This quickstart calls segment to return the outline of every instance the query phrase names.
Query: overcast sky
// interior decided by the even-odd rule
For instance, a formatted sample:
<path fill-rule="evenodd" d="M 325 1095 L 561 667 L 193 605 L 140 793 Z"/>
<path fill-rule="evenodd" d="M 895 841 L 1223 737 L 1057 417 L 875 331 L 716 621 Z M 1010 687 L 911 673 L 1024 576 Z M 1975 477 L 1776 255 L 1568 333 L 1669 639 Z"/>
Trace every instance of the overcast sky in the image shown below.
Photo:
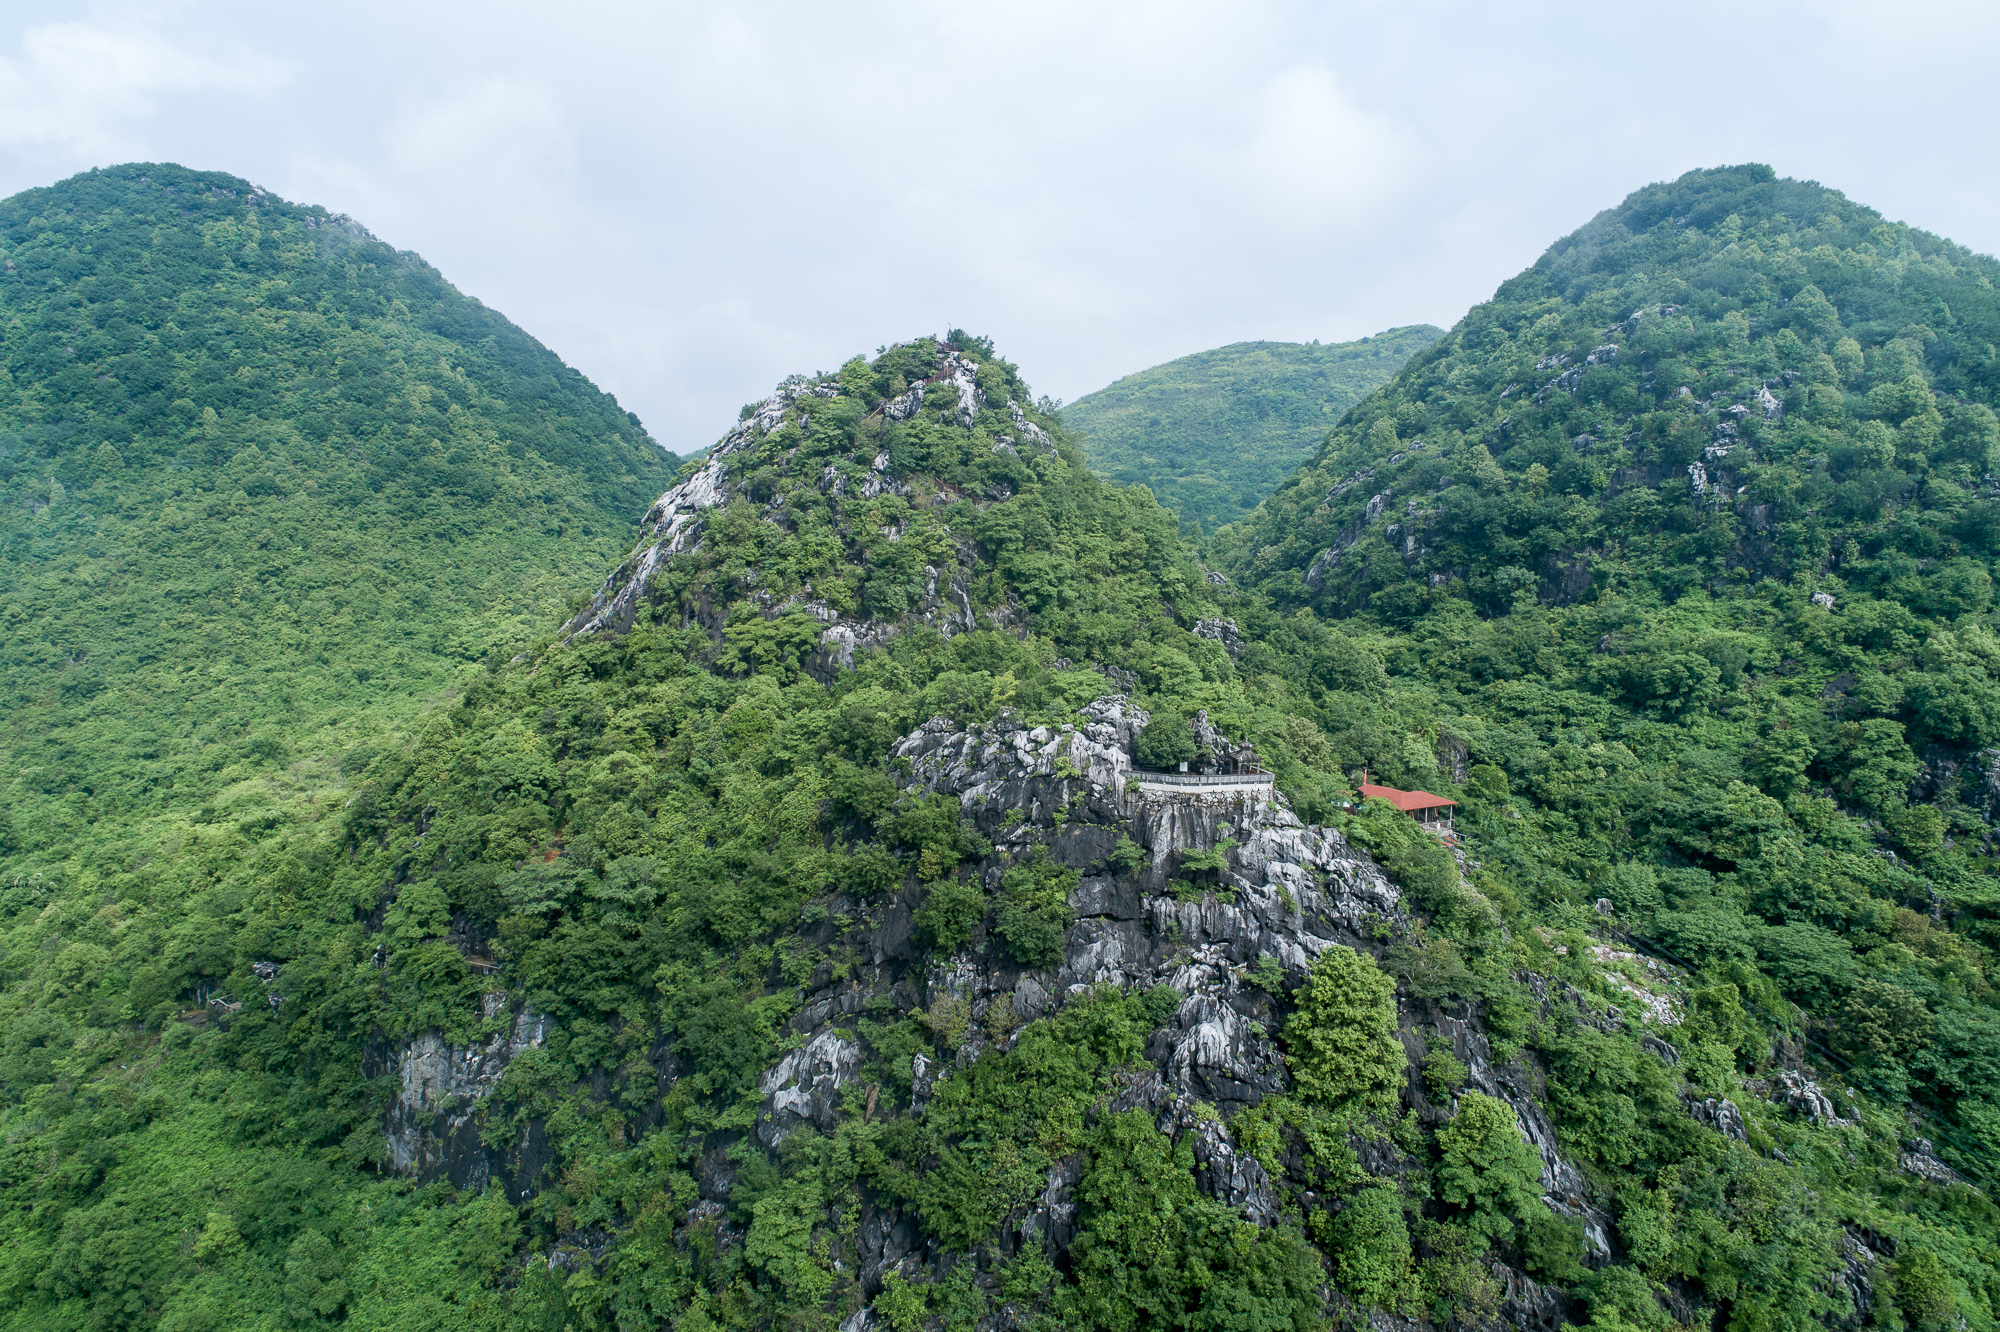
<path fill-rule="evenodd" d="M 991 335 L 1038 390 L 1069 399 L 1171 357 L 1243 339 L 1343 340 L 1407 322 L 1451 323 L 1554 240 L 1641 185 L 1702 166 L 1760 160 L 1990 254 L 2000 247 L 2000 148 L 1991 71 L 2000 52 L 2000 7 L 1989 4 L 1531 3 L 1011 3 L 469 4 L 67 3 L 10 0 L 0 14 L 0 194 L 50 182 L 91 166 L 150 159 L 236 173 L 289 198 L 350 213 L 385 241 L 421 253 L 462 289 L 506 313 L 638 413 L 667 448 L 702 447 L 785 373 L 834 367 L 858 350 L 955 325 Z"/>

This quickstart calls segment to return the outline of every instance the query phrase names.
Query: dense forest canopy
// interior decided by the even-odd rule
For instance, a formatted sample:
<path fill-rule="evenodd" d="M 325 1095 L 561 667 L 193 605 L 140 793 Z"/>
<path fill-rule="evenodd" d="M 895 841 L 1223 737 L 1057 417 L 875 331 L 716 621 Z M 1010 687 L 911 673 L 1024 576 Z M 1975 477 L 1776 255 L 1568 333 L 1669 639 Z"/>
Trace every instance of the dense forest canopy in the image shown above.
<path fill-rule="evenodd" d="M 249 835 L 338 785 L 341 756 L 384 745 L 492 651 L 517 652 L 630 537 L 633 519 L 678 466 L 617 404 L 508 321 L 456 291 L 422 260 L 375 241 L 349 220 L 284 202 L 233 176 L 141 164 L 94 172 L 0 202 L 0 717 L 5 810 L 0 846 L 45 873 L 114 883 L 150 857 L 151 875 L 174 874 L 169 844 Z"/>
<path fill-rule="evenodd" d="M 397 743 L 358 746 L 313 798 L 266 819 L 196 820 L 170 852 L 121 860 L 125 807 L 97 811 L 76 844 L 8 847 L 0 941 L 0 1327 L 1215 1328 L 1586 1326 L 1596 1332 L 1992 1329 L 2000 1272 L 1989 1164 L 2000 1150 L 1987 819 L 1990 557 L 1984 545 L 1991 263 L 1755 167 L 1652 186 L 1557 248 L 1342 420 L 1317 458 L 1201 560 L 1148 489 L 1107 483 L 991 344 L 953 329 L 785 381 L 657 502 L 622 564 L 601 543 L 521 656 L 490 652 Z M 1273 773 L 1278 798 L 1206 806 L 1146 795 L 1143 768 L 1195 756 L 1199 717 Z M 154 426 L 113 442 L 131 484 L 167 486 L 201 439 Z M 1455 798 L 1456 847 L 1354 789 L 1362 773 Z M 83 735 L 70 762 L 92 781 L 123 781 L 124 751 Z M 504 600 L 460 629 L 500 643 L 532 612 Z M 299 691 L 344 689 L 333 653 L 300 665 Z M 951 745 L 992 765 L 939 786 Z"/>
<path fill-rule="evenodd" d="M 1091 466 L 1117 483 L 1148 485 L 1168 508 L 1207 533 L 1245 516 L 1312 454 L 1345 411 L 1390 378 L 1410 356 L 1430 345 L 1442 331 L 1417 324 L 1347 343 L 1244 342 L 1184 357 L 1123 378 L 1062 408 L 1063 421 L 1078 435 Z"/>
<path fill-rule="evenodd" d="M 1368 708 L 1329 726 L 1342 761 L 1415 781 L 1430 775 L 1427 755 L 1397 768 L 1378 733 L 1415 728 L 1464 758 L 1476 789 L 1524 817 L 1494 825 L 1485 857 L 1537 901 L 1609 898 L 1636 928 L 1698 965 L 1756 965 L 1810 1014 L 1810 1029 L 1886 1087 L 1950 1111 L 1990 1159 L 2000 1153 L 2000 1023 L 1986 969 L 1996 932 L 1992 818 L 2000 800 L 2000 645 L 1992 621 L 1994 557 L 2000 550 L 2000 430 L 1991 405 L 2000 389 L 2000 264 L 1855 205 L 1836 192 L 1750 167 L 1701 172 L 1642 190 L 1560 243 L 1341 422 L 1317 457 L 1217 548 L 1274 612 L 1306 606 L 1338 619 L 1383 659 L 1400 715 L 1391 723 Z"/>

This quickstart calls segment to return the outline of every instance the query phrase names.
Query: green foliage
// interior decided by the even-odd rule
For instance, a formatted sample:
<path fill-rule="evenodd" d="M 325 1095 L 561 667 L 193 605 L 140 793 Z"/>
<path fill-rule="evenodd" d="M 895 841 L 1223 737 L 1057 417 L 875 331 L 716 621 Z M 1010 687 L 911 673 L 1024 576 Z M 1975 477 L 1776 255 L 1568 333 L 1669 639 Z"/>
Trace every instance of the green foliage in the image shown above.
<path fill-rule="evenodd" d="M 1357 1193 L 1327 1226 L 1327 1247 L 1342 1289 L 1365 1307 L 1396 1309 L 1407 1295 L 1412 1262 L 1412 1246 L 1401 1197 L 1394 1188 L 1369 1187 Z"/>
<path fill-rule="evenodd" d="M 1338 944 L 1328 949 L 1314 965 L 1309 979 L 1295 994 L 1297 1007 L 1283 1029 L 1292 1075 L 1301 1097 L 1337 1112 L 1382 1113 L 1394 1106 L 1406 1059 L 1396 1035 L 1395 983 L 1362 954 Z"/>
<path fill-rule="evenodd" d="M 1063 422 L 1081 435 L 1090 465 L 1116 482 L 1148 485 L 1169 509 L 1208 532 L 1244 516 L 1308 457 L 1340 415 L 1395 373 L 1407 359 L 1442 336 L 1436 328 L 1418 324 L 1343 344 L 1247 342 L 1185 357 L 1124 378 L 1063 408 Z"/>
<path fill-rule="evenodd" d="M 336 1318 L 348 1297 L 339 1257 L 329 1239 L 318 1231 L 309 1230 L 301 1233 L 291 1245 L 286 1255 L 284 1296 L 286 1312 L 296 1322 L 308 1323 Z"/>
<path fill-rule="evenodd" d="M 1153 769 L 1168 770 L 1194 758 L 1197 752 L 1192 726 L 1187 714 L 1171 708 L 1163 708 L 1153 714 L 1141 729 L 1134 743 L 1134 755 L 1139 763 Z"/>
<path fill-rule="evenodd" d="M 1897 1257 L 1894 1270 L 1895 1289 L 1899 1304 L 1915 1326 L 1921 1329 L 1939 1328 L 1949 1324 L 1957 1313 L 1957 1295 L 1954 1282 L 1943 1264 L 1932 1249 L 1913 1246 Z"/>
<path fill-rule="evenodd" d="M 1106 1084 L 1109 1073 L 1137 1056 L 1148 1033 L 1165 1017 L 1140 996 L 1099 993 L 1063 1009 L 1056 1017 L 1027 1025 L 1008 1052 L 990 1051 L 940 1085 L 922 1118 L 896 1120 L 886 1128 L 874 1176 L 878 1186 L 916 1207 L 928 1231 L 961 1252 L 983 1241 L 1001 1217 L 1045 1188 L 1048 1165 L 1082 1146 L 1085 1111 Z"/>
<path fill-rule="evenodd" d="M 1148 861 L 1145 851 L 1127 835 L 1121 833 L 1109 858 L 1111 864 L 1123 873 L 1129 874 L 1137 872 Z"/>
<path fill-rule="evenodd" d="M 914 924 L 921 935 L 932 948 L 949 954 L 967 945 L 985 913 L 986 900 L 976 881 L 950 877 L 932 883 L 923 903 L 914 914 Z"/>
<path fill-rule="evenodd" d="M 102 881 L 113 896 L 137 900 L 201 877 L 204 856 L 239 854 L 288 826 L 316 822 L 349 775 L 411 741 L 426 707 L 551 629 L 570 600 L 626 548 L 637 516 L 677 466 L 618 405 L 505 319 L 450 287 L 435 270 L 319 209 L 286 204 L 231 176 L 140 164 L 93 172 L 0 202 L 0 320 L 9 330 L 0 352 L 0 602 L 7 624 L 0 659 L 0 754 L 12 854 L 47 872 Z M 108 845 L 90 831 L 109 820 L 122 830 Z"/>
<path fill-rule="evenodd" d="M 1201 1191 L 1188 1138 L 1112 1109 L 1183 998 L 1176 991 L 1063 993 L 1038 1012 L 934 981 L 949 950 L 998 966 L 1056 960 L 1082 854 L 1134 874 L 1148 853 L 1083 802 L 1067 805 L 1050 855 L 1020 809 L 926 794 L 922 771 L 884 762 L 891 741 L 932 717 L 1062 727 L 1129 670 L 1139 705 L 1251 738 L 1298 811 L 1375 850 L 1419 924 L 1380 927 L 1385 965 L 1336 947 L 1294 993 L 1267 956 L 1236 1000 L 1282 1028 L 1295 1093 L 1201 1120 L 1265 1166 L 1356 1298 L 1413 1318 L 1494 1320 L 1500 1260 L 1590 1304 L 1593 1326 L 1661 1330 L 1660 1282 L 1699 1319 L 1790 1332 L 1837 1323 L 1843 1225 L 1895 1236 L 1900 1257 L 1876 1282 L 1884 1318 L 1987 1327 L 1993 1223 L 1981 1200 L 1898 1173 L 1910 1101 L 1951 1112 L 1938 1151 L 2000 1140 L 1984 759 L 1999 659 L 1982 491 L 1955 470 L 1994 450 L 1983 262 L 1752 172 L 1701 176 L 1620 233 L 1595 223 L 1345 421 L 1276 529 L 1219 537 L 1237 581 L 1213 585 L 1152 497 L 1104 485 L 989 343 L 954 333 L 980 396 L 934 384 L 904 421 L 878 409 L 934 373 L 944 348 L 920 338 L 812 381 L 742 453 L 697 545 L 664 561 L 629 633 L 509 656 L 593 587 L 662 478 L 607 468 L 645 442 L 594 390 L 402 260 L 324 219 L 200 188 L 148 213 L 144 262 L 100 263 L 137 213 L 57 207 L 104 188 L 150 198 L 119 172 L 82 178 L 5 235 L 19 327 L 91 353 L 86 376 L 40 342 L 10 342 L 7 451 L 24 580 L 78 514 L 150 515 L 190 475 L 230 502 L 106 560 L 232 550 L 271 525 L 254 571 L 188 611 L 112 623 L 130 585 L 61 566 L 60 598 L 89 653 L 1 698 L 18 773 L 0 851 L 0 1326 L 826 1327 L 856 1308 L 863 1201 L 903 1213 L 946 1260 L 877 1303 L 889 1325 L 972 1326 L 996 1301 L 1061 1326 L 1291 1327 L 1318 1318 L 1319 1258 L 1289 1223 L 1253 1228 Z M 472 1049 L 509 1041 L 517 1004 L 543 1023 L 455 1139 L 534 1159 L 476 1195 L 396 1174 L 381 1127 L 402 1043 L 423 1035 Z M 1618 1221 L 1619 1261 L 1586 1274 L 1577 1225 L 1540 1204 L 1540 1156 L 1436 1041 L 1422 1071 L 1452 1122 L 1393 1116 L 1406 1073 L 1392 975 L 1420 1026 L 1433 1005 L 1484 1026 L 1500 1074 L 1536 1083 L 1563 1152 Z M 146 415 L 119 341 L 171 335 L 132 301 L 182 248 L 202 257 L 175 297 L 201 325 L 192 423 Z M 797 1124 L 769 1149 L 762 1075 L 807 1038 L 829 993 L 857 1064 L 831 1131 Z M 1811 1125 L 1756 1093 L 1803 1036 L 1854 1058 L 1827 1086 L 1853 1125 Z M 1466 876 L 1437 837 L 1377 803 L 1344 812 L 1360 770 L 1456 798 Z M 1082 1166 L 1080 1239 L 1060 1272 L 1014 1232 L 1058 1169 Z M 446 550 L 561 587 L 548 607 L 456 608 Z M 508 519 L 416 462 L 469 423 L 505 442 L 479 455 Z M 1521 363 L 1599 347 L 1640 282 L 1666 304 L 1540 403 Z M 305 565 L 381 589 L 402 638 L 293 592 Z M 1684 471 L 1731 424 L 1739 445 L 1743 500 L 1693 500 Z M 803 606 L 884 617 L 851 668 L 830 669 Z M 320 502 L 293 476 L 342 496 L 294 560 L 275 519 Z M 586 514 L 630 491 L 615 523 L 548 536 L 533 497 Z M 982 624 L 948 638 L 927 624 L 930 568 Z M 1683 1094 L 1733 1099 L 1751 1141 L 1730 1141 L 1686 1112 Z M 124 717 L 183 725 L 208 757 L 126 735 Z M 146 688 L 49 741 L 35 728 L 125 687 Z M 1722 415 L 1753 371 L 1787 406 Z M 1686 974 L 1624 953 L 1618 927 L 1687 962 Z M 308 635 L 348 616 L 361 661 Z M 1240 658 L 1192 627 L 1236 618 Z M 123 671 L 92 695 L 84 678 L 101 650 Z M 1635 987 L 1670 998 L 1682 1022 L 1662 1028 Z M 286 304 L 277 280 L 320 287 L 312 309 Z M 337 344 L 336 375 L 287 329 Z M 1219 874 L 1227 839 L 1180 868 Z"/>
<path fill-rule="evenodd" d="M 1513 1236 L 1517 1223 L 1526 1222 L 1542 1209 L 1539 1182 L 1543 1162 L 1519 1131 L 1514 1112 L 1505 1102 L 1472 1090 L 1459 1098 L 1457 1114 L 1437 1133 L 1441 1159 L 1436 1172 L 1438 1196 L 1467 1210 L 1466 1224 L 1476 1233 L 1491 1239 L 1507 1240 Z"/>
<path fill-rule="evenodd" d="M 2000 1092 L 2000 1070 L 1945 1034 L 1991 1023 L 1991 906 L 1991 812 L 1968 765 L 1990 743 L 2000 680 L 1993 588 L 2000 522 L 1985 477 L 2000 389 L 2000 265 L 1812 185 L 1737 166 L 1644 188 L 1554 247 L 1335 425 L 1317 456 L 1210 551 L 1246 592 L 1237 611 L 1246 668 L 1309 680 L 1306 609 L 1384 668 L 1366 701 L 1299 689 L 1326 744 L 1320 767 L 1447 795 L 1482 867 L 1461 886 L 1442 848 L 1385 810 L 1360 809 L 1344 828 L 1381 858 L 1412 907 L 1471 937 L 1513 911 L 1532 918 L 1608 896 L 1633 934 L 1706 973 L 1695 987 L 1776 985 L 1739 1019 L 1695 1008 L 1746 1066 L 1761 1058 L 1776 1013 L 1797 1003 L 1817 1041 L 1865 1064 L 1877 1086 L 1975 1126 Z M 1953 943 L 1911 948 L 1894 935 L 1897 909 L 1936 901 Z M 1641 1150 L 1608 1102 L 1593 1135 L 1612 1153 Z M 1635 1084 L 1601 1094 L 1634 1105 L 1655 1092 Z M 2000 1153 L 2000 1132 L 1978 1128 L 1979 1152 Z"/>
<path fill-rule="evenodd" d="M 995 932 L 1006 941 L 1016 961 L 1031 967 L 1053 967 L 1061 963 L 1063 935 L 1075 918 L 1068 899 L 1080 881 L 1080 871 L 1055 864 L 1042 849 L 1027 862 L 1012 866 L 1002 874 L 1000 894 L 995 903 Z"/>
<path fill-rule="evenodd" d="M 1079 1233 L 1071 1248 L 1075 1283 L 1062 1293 L 1061 1314 L 1065 1325 L 1115 1329 L 1150 1328 L 1268 1331 L 1316 1328 L 1320 1266 L 1296 1230 L 1285 1226 L 1264 1231 L 1235 1217 L 1224 1205 L 1196 1191 L 1189 1149 L 1160 1135 L 1144 1112 L 1135 1110 L 1107 1116 L 1090 1138 L 1090 1158 L 1080 1190 Z"/>
<path fill-rule="evenodd" d="M 1453 1054 L 1448 1044 L 1436 1043 L 1429 1050 L 1423 1062 L 1423 1077 L 1426 1088 L 1434 1101 L 1447 1104 L 1465 1084 L 1469 1073 L 1467 1065 Z"/>

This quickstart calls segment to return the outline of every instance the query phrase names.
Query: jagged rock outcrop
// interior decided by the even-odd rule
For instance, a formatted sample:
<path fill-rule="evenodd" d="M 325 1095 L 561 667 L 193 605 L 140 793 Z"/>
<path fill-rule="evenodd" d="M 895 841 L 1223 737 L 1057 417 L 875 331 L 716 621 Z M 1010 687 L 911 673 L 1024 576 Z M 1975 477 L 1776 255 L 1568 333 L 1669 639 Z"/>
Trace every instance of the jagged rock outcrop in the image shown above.
<path fill-rule="evenodd" d="M 1683 1100 L 1691 1117 L 1729 1138 L 1739 1141 L 1747 1141 L 1747 1132 L 1739 1109 L 1732 1100 L 1713 1098 L 1698 1099 L 1690 1095 Z"/>
<path fill-rule="evenodd" d="M 1778 1071 L 1772 1098 L 1815 1125 L 1840 1126 L 1851 1122 L 1841 1117 L 1831 1097 L 1822 1090 L 1817 1083 L 1795 1070 L 1786 1069 Z"/>
<path fill-rule="evenodd" d="M 1169 985 L 1182 997 L 1144 1046 L 1144 1063 L 1123 1075 L 1107 1109 L 1139 1109 L 1192 1150 L 1199 1186 L 1253 1224 L 1275 1224 L 1290 1206 L 1314 1205 L 1302 1179 L 1275 1178 L 1229 1127 L 1237 1113 L 1287 1089 L 1279 996 L 1248 982 L 1250 968 L 1269 958 L 1295 983 L 1336 943 L 1374 952 L 1412 930 L 1400 894 L 1375 861 L 1334 830 L 1302 823 L 1267 776 L 1151 774 L 1134 767 L 1130 748 L 1149 716 L 1118 693 L 1097 699 L 1072 725 L 1030 727 L 1008 714 L 974 727 L 936 718 L 891 745 L 888 765 L 908 791 L 948 796 L 994 845 L 994 855 L 968 872 L 993 892 L 1007 861 L 1040 851 L 1078 874 L 1060 959 L 1047 967 L 1024 967 L 980 926 L 960 952 L 940 957 L 919 944 L 911 920 L 925 893 L 913 879 L 889 898 L 836 898 L 829 913 L 852 919 L 842 935 L 829 924 L 819 943 L 846 942 L 855 961 L 839 973 L 823 965 L 803 992 L 786 1053 L 762 1073 L 754 1137 L 769 1149 L 806 1124 L 831 1133 L 845 1113 L 877 1114 L 880 1087 L 856 1087 L 865 1058 L 855 1025 L 864 1012 L 929 1010 L 948 1000 L 964 1018 L 958 1050 L 913 1056 L 908 1113 L 922 1113 L 942 1085 L 989 1049 L 1009 1047 L 1020 1024 L 1051 1013 L 1102 985 L 1143 993 Z M 529 1143 L 509 1157 L 481 1146 L 481 1106 L 511 1061 L 546 1038 L 546 1021 L 525 1010 L 484 1042 L 460 1047 L 422 1036 L 394 1056 L 405 1089 L 388 1114 L 394 1168 L 471 1187 L 505 1176 L 511 1197 L 531 1194 L 542 1167 Z M 1475 1004 L 1450 1009 L 1403 1000 L 1410 1101 L 1423 1106 L 1420 1024 L 1442 1034 L 1469 1070 L 1468 1083 L 1512 1105 L 1522 1134 L 1541 1154 L 1546 1204 L 1581 1221 L 1593 1264 L 1611 1256 L 1611 1226 L 1581 1172 L 1563 1159 L 1541 1098 L 1540 1072 L 1517 1061 L 1496 1065 Z M 939 1280 L 962 1256 L 941 1253 L 911 1214 L 885 1201 L 866 1203 L 852 1233 L 862 1289 L 872 1297 L 891 1271 L 911 1280 Z M 1054 1162 L 1040 1196 L 1004 1224 L 1000 1252 L 1032 1244 L 1058 1260 L 1077 1232 L 1081 1156 Z M 699 1189 L 680 1224 L 714 1228 L 717 1245 L 745 1238 L 727 1209 L 736 1169 L 718 1147 L 696 1166 Z M 1555 1328 L 1565 1312 L 1564 1296 L 1503 1265 L 1494 1268 L 1501 1320 L 1521 1329 Z M 1388 1142 L 1360 1145 L 1363 1167 L 1397 1177 L 1416 1167 Z M 1191 880 L 1182 860 L 1220 849 L 1222 864 Z M 1590 1014 L 1567 986 L 1545 1003 L 1575 1004 L 1579 1022 Z M 671 1055 L 661 1054 L 661 1095 L 672 1085 Z M 1126 838 L 1141 854 L 1111 859 Z M 487 1016 L 506 1011 L 496 995 Z"/>
<path fill-rule="evenodd" d="M 460 1189 L 481 1190 L 496 1169 L 518 1175 L 520 1165 L 538 1155 L 531 1134 L 515 1145 L 510 1162 L 497 1162 L 483 1141 L 483 1103 L 498 1085 L 508 1065 L 523 1052 L 542 1045 L 551 1031 L 547 1018 L 525 1006 L 484 1041 L 466 1045 L 450 1045 L 435 1033 L 420 1034 L 395 1052 L 390 1063 L 401 1084 L 384 1118 L 390 1168 L 422 1179 L 447 1178 Z M 483 1016 L 491 1023 L 510 1014 L 504 994 L 490 993 L 483 998 Z M 520 1197 L 532 1192 L 532 1185 L 519 1190 Z"/>
<path fill-rule="evenodd" d="M 845 391 L 837 380 L 796 376 L 782 383 L 710 449 L 698 470 L 663 494 L 646 513 L 640 539 L 585 607 L 563 628 L 563 640 L 629 630 L 657 574 L 672 556 L 699 548 L 708 510 L 724 504 L 738 491 L 746 454 L 754 453 L 771 434 L 790 426 L 808 437 L 816 401 L 841 397 Z M 949 637 L 982 626 L 971 600 L 972 552 L 963 550 L 958 567 L 925 566 L 926 592 L 906 617 L 895 620 L 847 616 L 820 601 L 766 605 L 767 615 L 799 610 L 822 620 L 821 648 L 808 666 L 822 680 L 853 666 L 855 653 L 886 643 L 907 623 L 927 624 Z M 976 379 L 981 365 L 956 348 L 940 344 L 936 373 L 876 408 L 886 420 L 904 421 L 921 411 L 929 395 L 954 394 L 945 422 L 967 428 L 985 411 L 1003 411 L 1007 422 L 994 447 L 1018 456 L 1021 448 L 1048 450 L 1054 441 L 1013 398 L 991 405 Z M 825 463 L 817 486 L 827 495 L 869 499 L 884 494 L 911 495 L 910 487 L 892 477 L 890 453 L 878 453 L 858 482 L 839 463 Z M 986 618 L 1003 628 L 1013 616 L 1004 612 Z M 940 492 L 931 497 L 933 503 L 945 503 L 954 497 Z"/>
<path fill-rule="evenodd" d="M 699 470 L 664 493 L 643 518 L 643 534 L 633 550 L 609 576 L 588 605 L 563 630 L 564 640 L 607 632 L 619 634 L 631 626 L 639 603 L 659 569 L 670 556 L 693 548 L 699 540 L 705 511 L 725 502 L 733 458 L 782 424 L 787 410 L 803 399 L 837 396 L 837 385 L 787 380 L 711 449 Z"/>
<path fill-rule="evenodd" d="M 1899 1167 L 1905 1172 L 1928 1183 L 1946 1187 L 1963 1182 L 1960 1175 L 1936 1156 L 1934 1146 L 1930 1140 L 1920 1138 L 1910 1141 L 1898 1155 Z"/>

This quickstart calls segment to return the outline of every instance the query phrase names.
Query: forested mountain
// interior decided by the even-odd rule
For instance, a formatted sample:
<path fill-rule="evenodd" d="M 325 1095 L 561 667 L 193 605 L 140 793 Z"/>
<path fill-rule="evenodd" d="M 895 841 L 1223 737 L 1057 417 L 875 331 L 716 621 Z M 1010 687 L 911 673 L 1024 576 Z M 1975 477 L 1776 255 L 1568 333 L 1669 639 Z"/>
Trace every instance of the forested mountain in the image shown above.
<path fill-rule="evenodd" d="M 1063 422 L 1078 435 L 1091 466 L 1117 483 L 1148 485 L 1168 508 L 1207 532 L 1244 517 L 1314 452 L 1345 411 L 1389 379 L 1409 357 L 1443 336 L 1435 327 L 1417 324 L 1344 344 L 1244 342 L 1184 357 L 1123 378 L 1062 408 Z"/>
<path fill-rule="evenodd" d="M 348 220 L 281 201 L 232 176 L 139 164 L 94 172 L 0 201 L 0 763 L 1 845 L 36 871 L 120 897 L 179 879 L 189 862 L 174 847 L 225 849 L 339 789 L 338 762 L 361 763 L 493 651 L 519 651 L 630 538 L 632 518 L 677 466 L 615 402 L 502 317 L 457 292 L 420 259 L 377 242 Z"/>
<path fill-rule="evenodd" d="M 1988 972 L 1997 934 L 1993 818 L 2000 795 L 2000 639 L 1994 635 L 1993 560 L 2000 549 L 1999 264 L 1854 204 L 1836 192 L 1743 166 L 1645 188 L 1557 245 L 1341 422 L 1315 460 L 1216 546 L 1274 617 L 1310 607 L 1385 660 L 1390 703 L 1326 719 L 1337 762 L 1416 782 L 1430 776 L 1429 746 L 1395 757 L 1404 734 L 1425 734 L 1469 763 L 1476 805 L 1509 814 L 1478 825 L 1487 868 L 1534 901 L 1607 899 L 1632 927 L 1693 964 L 1801 1006 L 1801 1031 L 1856 1062 L 1855 1081 L 1948 1113 L 1980 1163 L 2000 1154 L 2000 1023 Z M 1636 1149 L 1604 1138 L 1605 1165 Z"/>
<path fill-rule="evenodd" d="M 1647 189 L 1562 244 L 1347 416 L 1301 476 L 1215 542 L 1230 563 L 1206 569 L 1149 492 L 1105 483 L 992 345 L 955 330 L 784 382 L 646 509 L 639 541 L 518 660 L 496 653 L 410 740 L 360 757 L 305 817 L 200 847 L 199 873 L 20 879 L 0 921 L 0 1327 L 1318 1328 L 1326 1325 L 1629 1332 L 1991 1329 L 2000 1268 L 1989 1164 L 1996 1144 L 1985 718 L 1991 263 L 1757 167 Z M 1356 789 L 1362 775 L 1455 798 L 1458 831 L 1442 837 Z"/>

